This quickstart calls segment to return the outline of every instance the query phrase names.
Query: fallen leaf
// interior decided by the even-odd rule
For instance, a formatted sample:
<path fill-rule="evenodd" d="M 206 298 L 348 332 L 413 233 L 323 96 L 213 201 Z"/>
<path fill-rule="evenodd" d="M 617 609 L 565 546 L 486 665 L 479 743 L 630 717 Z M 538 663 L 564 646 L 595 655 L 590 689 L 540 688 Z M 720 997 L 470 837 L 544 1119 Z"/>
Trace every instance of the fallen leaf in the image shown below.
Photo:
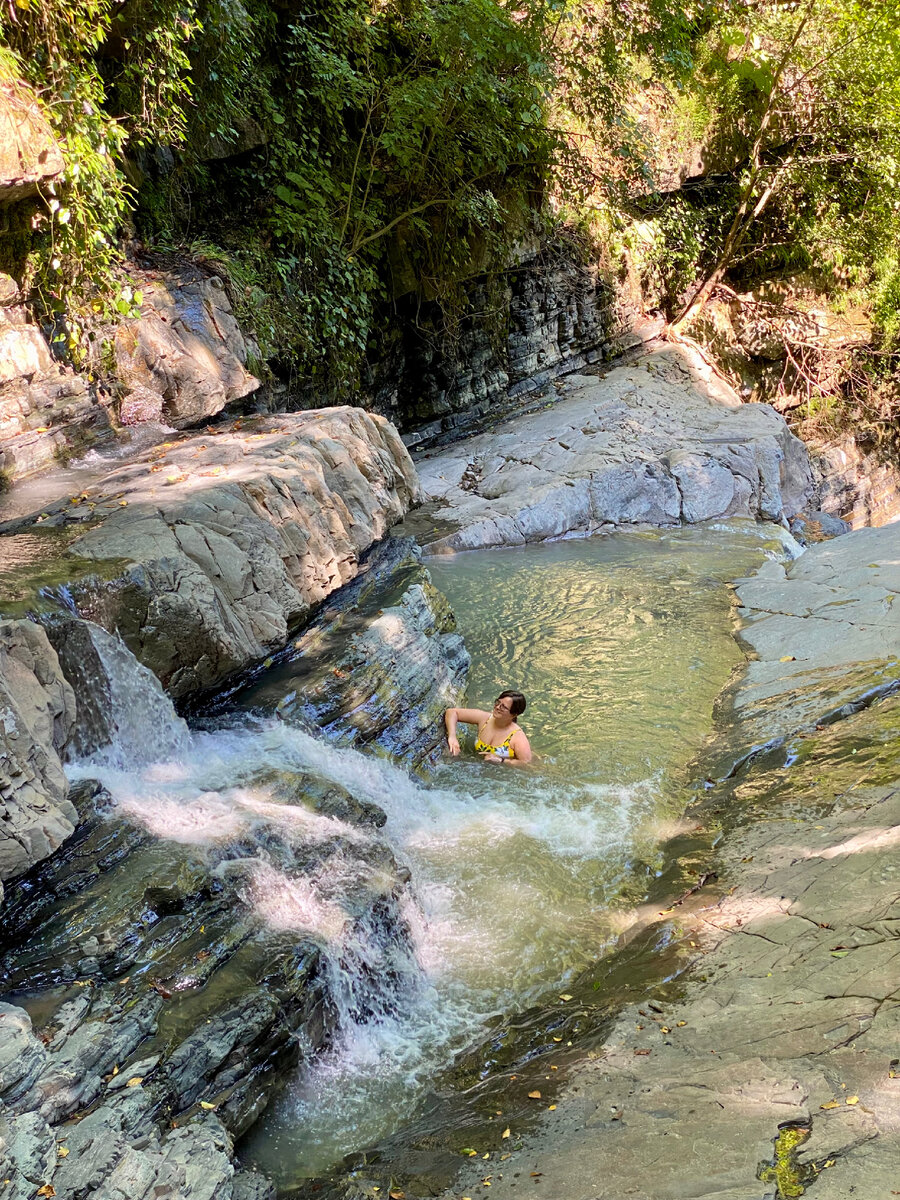
<path fill-rule="evenodd" d="M 506 1139 L 510 1137 L 511 1132 L 508 1126 L 501 1135 L 501 1139 Z"/>
<path fill-rule="evenodd" d="M 390 1200 L 405 1200 L 405 1192 L 401 1191 L 390 1191 L 389 1194 Z"/>
<path fill-rule="evenodd" d="M 138 1077 L 136 1076 L 129 1079 L 126 1083 L 126 1088 L 136 1087 L 142 1083 L 144 1077 Z"/>
<path fill-rule="evenodd" d="M 819 1106 L 821 1110 L 827 1110 L 834 1109 L 840 1107 L 840 1103 L 837 1099 L 833 1099 Z"/>
<path fill-rule="evenodd" d="M 477 1155 L 477 1150 L 470 1148 L 464 1148 L 459 1152 L 466 1156 L 472 1157 Z"/>
<path fill-rule="evenodd" d="M 665 1026 L 660 1026 L 660 1032 L 664 1034 L 668 1034 L 670 1031 L 669 1027 Z"/>
<path fill-rule="evenodd" d="M 556 1110 L 557 1106 L 555 1104 L 553 1105 L 548 1106 L 548 1111 L 552 1111 Z"/>
<path fill-rule="evenodd" d="M 687 1021 L 678 1021 L 677 1024 L 678 1027 L 683 1027 L 687 1025 Z"/>
<path fill-rule="evenodd" d="M 117 1065 L 114 1065 L 112 1072 L 112 1076 L 117 1076 L 119 1072 L 119 1069 Z"/>
<path fill-rule="evenodd" d="M 634 1049 L 634 1056 L 649 1056 L 651 1053 L 651 1049 Z"/>
<path fill-rule="evenodd" d="M 51 1185 L 47 1184 L 38 1189 L 36 1195 L 46 1197 L 52 1197 L 56 1196 L 55 1188 Z"/>
<path fill-rule="evenodd" d="M 795 661 L 795 656 L 791 655 L 784 655 L 778 661 L 783 662 Z"/>
<path fill-rule="evenodd" d="M 213 1111 L 218 1107 L 214 1104 L 209 1102 L 204 1101 L 200 1101 L 200 1107 L 205 1110 L 209 1111 Z"/>
<path fill-rule="evenodd" d="M 541 1093 L 539 1090 L 535 1090 L 528 1093 L 529 1098 L 537 1099 L 541 1099 Z"/>
<path fill-rule="evenodd" d="M 845 949 L 840 950 L 834 950 L 830 952 L 832 957 L 841 958 L 846 956 L 850 952 Z"/>
<path fill-rule="evenodd" d="M 58 1157 L 63 1158 L 67 1157 L 70 1152 L 68 1148 L 63 1146 L 58 1146 L 57 1153 L 58 1153 Z"/>
<path fill-rule="evenodd" d="M 859 1103 L 859 1097 L 856 1095 L 854 1095 L 846 1098 L 846 1105 L 855 1105 Z"/>
<path fill-rule="evenodd" d="M 559 999 L 564 1002 L 572 1001 L 573 997 L 571 994 L 560 994 Z"/>
<path fill-rule="evenodd" d="M 542 1172 L 530 1172 L 530 1177 L 534 1178 L 538 1178 L 542 1176 Z"/>

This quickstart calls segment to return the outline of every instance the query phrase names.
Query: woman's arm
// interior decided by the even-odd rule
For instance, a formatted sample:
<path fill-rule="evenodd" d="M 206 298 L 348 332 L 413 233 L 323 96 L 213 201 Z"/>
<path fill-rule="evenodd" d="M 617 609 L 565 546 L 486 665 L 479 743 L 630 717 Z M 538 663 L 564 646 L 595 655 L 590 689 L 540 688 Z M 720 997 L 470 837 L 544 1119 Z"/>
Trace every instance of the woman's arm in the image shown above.
<path fill-rule="evenodd" d="M 512 747 L 515 754 L 515 758 L 505 759 L 504 762 L 513 765 L 525 765 L 531 763 L 533 756 L 527 737 L 523 730 L 517 730 L 512 739 Z"/>
<path fill-rule="evenodd" d="M 460 752 L 459 742 L 456 736 L 457 722 L 482 724 L 489 719 L 490 714 L 481 710 L 458 708 L 447 708 L 444 717 L 449 750 L 452 756 L 458 756 Z"/>

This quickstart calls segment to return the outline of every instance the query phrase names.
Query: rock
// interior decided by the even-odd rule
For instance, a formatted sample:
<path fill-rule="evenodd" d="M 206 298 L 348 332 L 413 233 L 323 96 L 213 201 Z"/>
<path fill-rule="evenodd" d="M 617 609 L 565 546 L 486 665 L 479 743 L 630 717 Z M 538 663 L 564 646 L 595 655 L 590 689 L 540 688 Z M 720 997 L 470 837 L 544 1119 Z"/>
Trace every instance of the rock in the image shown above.
<path fill-rule="evenodd" d="M 46 1061 L 46 1051 L 42 1043 L 33 1035 L 31 1021 L 25 1011 L 10 1004 L 0 1003 L 0 1098 L 7 1104 L 12 1104 L 28 1093 L 43 1069 Z"/>
<path fill-rule="evenodd" d="M 615 467 L 592 475 L 590 487 L 591 507 L 595 519 L 600 522 L 618 525 L 636 523 L 663 525 L 678 521 L 680 513 L 678 490 L 673 480 L 660 464 L 644 462 L 636 466 Z"/>
<path fill-rule="evenodd" d="M 20 293 L 18 285 L 14 279 L 5 273 L 0 272 L 0 307 L 6 307 L 14 305 L 18 303 L 20 299 Z"/>
<path fill-rule="evenodd" d="M 233 705 L 277 713 L 282 719 L 320 730 L 340 744 L 376 746 L 402 764 L 418 768 L 433 762 L 443 743 L 443 709 L 456 703 L 464 687 L 470 660 L 445 599 L 437 592 L 421 562 L 421 554 L 411 539 L 392 538 L 374 550 L 364 563 L 365 573 L 329 599 L 328 607 L 281 658 L 279 668 L 234 696 Z"/>
<path fill-rule="evenodd" d="M 742 615 L 741 639 L 753 650 L 754 658 L 722 702 L 740 714 L 743 748 L 786 739 L 798 730 L 829 721 L 845 705 L 854 705 L 892 688 L 900 677 L 900 618 L 894 609 L 900 588 L 900 526 L 894 524 L 875 529 L 857 530 L 835 539 L 812 545 L 801 557 L 779 572 L 768 572 L 738 583 L 737 593 Z M 736 758 L 733 744 L 727 752 Z"/>
<path fill-rule="evenodd" d="M 423 447 L 477 429 L 520 406 L 525 395 L 540 397 L 560 374 L 617 354 L 625 338 L 632 336 L 639 343 L 659 333 L 660 323 L 645 323 L 635 335 L 628 334 L 632 323 L 641 320 L 621 296 L 615 294 L 603 273 L 593 264 L 586 264 L 576 248 L 564 242 L 539 245 L 531 235 L 524 239 L 506 273 L 487 284 L 477 268 L 464 283 L 463 315 L 449 340 L 440 302 L 422 298 L 420 281 L 408 262 L 392 261 L 392 272 L 399 294 L 396 300 L 398 319 L 365 387 L 373 408 L 394 420 L 408 444 Z"/>
<path fill-rule="evenodd" d="M 123 424 L 161 419 L 177 428 L 184 428 L 209 418 L 233 401 L 249 394 L 259 386 L 259 381 L 245 369 L 247 347 L 220 278 L 206 276 L 195 270 L 186 270 L 177 275 L 172 273 L 146 286 L 141 318 L 119 325 L 115 335 L 116 374 L 125 392 L 120 413 Z"/>
<path fill-rule="evenodd" d="M 0 881 L 18 875 L 54 851 L 74 828 L 78 815 L 67 797 L 67 784 L 59 757 L 75 722 L 75 698 L 43 629 L 28 621 L 0 622 L 0 745 L 3 751 L 0 786 Z"/>
<path fill-rule="evenodd" d="M 827 540 L 841 535 L 850 531 L 851 525 L 839 518 L 817 510 L 808 510 L 797 515 L 790 523 L 790 532 L 805 545 Z"/>
<path fill-rule="evenodd" d="M 8 480 L 23 477 L 58 463 L 60 459 L 110 436 L 111 429 L 106 409 L 83 376 L 56 363 L 41 330 L 29 320 L 27 310 L 15 304 L 15 282 L 8 276 L 2 276 L 0 312 L 0 469 Z"/>
<path fill-rule="evenodd" d="M 70 544 L 56 575 L 65 578 L 66 562 L 72 563 L 65 605 L 74 604 L 77 613 L 118 634 L 140 662 L 152 670 L 175 699 L 213 687 L 283 646 L 289 635 L 329 593 L 354 577 L 361 557 L 420 497 L 413 465 L 395 430 L 383 419 L 349 407 L 255 420 L 165 446 L 111 473 L 76 504 L 67 501 L 48 508 L 50 526 L 89 522 L 93 528 Z"/>
<path fill-rule="evenodd" d="M 493 431 L 419 460 L 420 477 L 440 532 L 431 539 L 430 550 L 441 552 L 505 545 L 626 526 L 689 523 L 735 515 L 780 521 L 801 510 L 813 487 L 806 451 L 771 407 L 741 404 L 737 396 L 684 347 L 664 346 L 599 376 L 571 375 L 555 406 L 499 425 Z"/>
<path fill-rule="evenodd" d="M 67 758 L 84 757 L 113 744 L 120 755 L 132 763 L 163 758 L 176 752 L 187 729 L 177 719 L 171 702 L 164 693 L 155 675 L 139 663 L 119 639 L 92 622 L 73 618 L 47 620 L 45 628 L 50 642 L 56 650 L 62 672 L 80 698 L 76 719 L 65 747 Z"/>
<path fill-rule="evenodd" d="M 814 502 L 816 507 L 832 517 L 843 520 L 855 529 L 886 524 L 900 516 L 900 467 L 884 459 L 876 450 L 864 448 L 851 431 L 826 440 L 816 433 L 807 438 L 816 479 Z"/>
<path fill-rule="evenodd" d="M 54 135 L 42 112 L 35 91 L 21 80 L 7 78 L 0 86 L 0 203 L 7 204 L 37 194 L 40 185 L 50 181 L 62 172 L 64 165 L 62 153 Z"/>

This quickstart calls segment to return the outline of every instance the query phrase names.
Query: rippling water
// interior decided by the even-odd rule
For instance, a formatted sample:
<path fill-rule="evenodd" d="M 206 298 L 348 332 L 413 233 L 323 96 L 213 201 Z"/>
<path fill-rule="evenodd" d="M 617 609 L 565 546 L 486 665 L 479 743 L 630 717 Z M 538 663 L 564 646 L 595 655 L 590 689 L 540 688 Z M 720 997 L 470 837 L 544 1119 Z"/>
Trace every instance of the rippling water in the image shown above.
<path fill-rule="evenodd" d="M 467 702 L 485 708 L 503 687 L 519 687 L 530 699 L 522 724 L 541 760 L 529 770 L 490 767 L 470 754 L 443 764 L 431 788 L 414 783 L 388 765 L 347 750 L 335 750 L 294 730 L 281 733 L 304 762 L 387 810 L 386 834 L 412 873 L 419 911 L 415 921 L 415 953 L 424 976 L 404 1009 L 348 1029 L 341 1045 L 294 1084 L 249 1138 L 244 1154 L 284 1184 L 325 1171 L 347 1153 L 380 1139 L 414 1113 L 437 1072 L 478 1035 L 488 1017 L 525 1008 L 559 987 L 602 954 L 622 926 L 623 890 L 633 895 L 636 865 L 645 874 L 659 858 L 659 836 L 684 807 L 685 768 L 710 729 L 712 702 L 741 656 L 731 636 L 730 597 L 724 581 L 751 570 L 779 545 L 753 525 L 630 535 L 466 555 L 429 562 L 435 584 L 448 595 L 473 659 Z"/>

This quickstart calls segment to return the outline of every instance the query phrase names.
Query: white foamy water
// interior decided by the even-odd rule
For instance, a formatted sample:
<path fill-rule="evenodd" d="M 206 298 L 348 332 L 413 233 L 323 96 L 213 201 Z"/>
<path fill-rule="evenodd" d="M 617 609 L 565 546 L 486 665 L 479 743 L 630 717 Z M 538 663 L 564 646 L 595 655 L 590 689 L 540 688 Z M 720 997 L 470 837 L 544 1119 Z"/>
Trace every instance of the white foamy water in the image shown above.
<path fill-rule="evenodd" d="M 160 838 L 215 849 L 240 838 L 246 857 L 217 869 L 239 872 L 241 892 L 261 923 L 282 934 L 313 937 L 325 947 L 329 989 L 341 1018 L 341 1036 L 334 1048 L 298 1077 L 250 1137 L 245 1154 L 286 1186 L 383 1137 L 412 1115 L 438 1072 L 479 1036 L 489 1017 L 517 1012 L 552 996 L 600 956 L 622 926 L 620 892 L 661 865 L 657 831 L 684 809 L 682 769 L 710 728 L 712 703 L 737 659 L 724 580 L 750 570 L 766 551 L 755 529 L 623 537 L 469 556 L 433 568 L 436 584 L 449 595 L 474 661 L 468 702 L 487 707 L 501 686 L 521 687 L 531 699 L 523 724 L 542 760 L 530 770 L 491 769 L 470 756 L 443 764 L 428 786 L 385 760 L 329 744 L 276 718 L 241 717 L 215 731 L 179 733 L 158 763 L 108 752 L 78 769 L 105 782 L 122 813 Z M 388 821 L 381 831 L 351 826 L 287 801 L 277 779 L 302 771 L 384 809 Z M 412 880 L 396 902 L 392 929 L 349 916 L 342 897 L 362 880 L 372 896 L 391 885 L 371 850 L 385 840 Z M 287 862 L 291 843 L 322 847 L 315 868 L 299 876 Z M 273 829 L 286 847 L 284 862 L 253 851 L 254 838 Z"/>

